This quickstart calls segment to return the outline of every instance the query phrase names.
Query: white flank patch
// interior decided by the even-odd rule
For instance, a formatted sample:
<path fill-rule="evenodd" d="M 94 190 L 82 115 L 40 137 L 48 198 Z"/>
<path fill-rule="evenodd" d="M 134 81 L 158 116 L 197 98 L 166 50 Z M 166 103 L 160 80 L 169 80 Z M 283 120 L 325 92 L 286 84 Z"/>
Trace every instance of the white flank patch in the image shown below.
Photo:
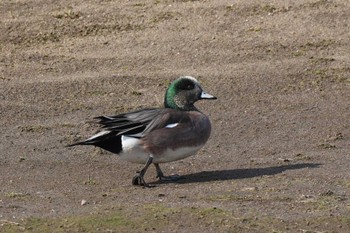
<path fill-rule="evenodd" d="M 122 144 L 123 153 L 124 152 L 131 150 L 137 146 L 139 145 L 139 143 L 140 139 L 135 138 L 126 136 L 124 135 L 123 134 L 121 138 Z"/>
<path fill-rule="evenodd" d="M 123 153 L 119 154 L 121 159 L 131 162 L 136 163 L 145 164 L 149 157 L 149 154 L 145 153 L 142 148 L 140 144 L 140 139 L 135 138 L 122 135 L 121 139 L 122 141 L 122 147 Z"/>
<path fill-rule="evenodd" d="M 95 139 L 99 137 L 107 134 L 111 132 L 109 131 L 102 131 L 92 136 L 85 141 L 90 141 Z"/>
<path fill-rule="evenodd" d="M 164 127 L 166 128 L 172 128 L 176 127 L 179 123 L 172 123 L 174 124 L 169 124 Z"/>

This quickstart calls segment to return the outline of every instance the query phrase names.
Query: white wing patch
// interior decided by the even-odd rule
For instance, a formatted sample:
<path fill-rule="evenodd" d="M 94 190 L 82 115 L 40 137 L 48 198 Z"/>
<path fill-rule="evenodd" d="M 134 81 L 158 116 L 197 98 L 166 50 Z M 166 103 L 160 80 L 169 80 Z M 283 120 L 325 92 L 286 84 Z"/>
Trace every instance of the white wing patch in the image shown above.
<path fill-rule="evenodd" d="M 166 128 L 172 128 L 176 127 L 179 123 L 172 123 L 174 124 L 169 124 L 164 127 Z"/>

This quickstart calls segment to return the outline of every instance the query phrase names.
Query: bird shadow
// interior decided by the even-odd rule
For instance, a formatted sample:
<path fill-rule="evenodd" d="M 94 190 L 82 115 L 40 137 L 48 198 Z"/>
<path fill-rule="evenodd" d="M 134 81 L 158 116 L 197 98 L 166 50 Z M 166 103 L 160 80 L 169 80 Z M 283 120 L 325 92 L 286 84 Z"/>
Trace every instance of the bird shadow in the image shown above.
<path fill-rule="evenodd" d="M 184 175 L 183 174 L 182 179 L 175 181 L 160 181 L 154 182 L 154 184 L 165 183 L 180 183 L 184 184 L 189 183 L 196 183 L 216 181 L 223 181 L 230 180 L 251 178 L 258 177 L 266 175 L 274 175 L 282 173 L 288 170 L 292 170 L 308 168 L 317 168 L 323 164 L 316 163 L 300 163 L 298 164 L 292 164 L 276 166 L 259 168 L 234 169 L 223 170 L 205 171 Z"/>

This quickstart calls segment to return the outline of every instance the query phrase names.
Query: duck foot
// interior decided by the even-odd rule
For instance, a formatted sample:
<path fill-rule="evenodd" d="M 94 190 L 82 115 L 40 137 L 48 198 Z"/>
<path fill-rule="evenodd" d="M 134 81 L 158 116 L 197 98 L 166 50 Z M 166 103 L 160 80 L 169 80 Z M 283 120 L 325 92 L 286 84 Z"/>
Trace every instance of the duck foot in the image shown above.
<path fill-rule="evenodd" d="M 132 180 L 132 184 L 135 185 L 146 187 L 154 187 L 146 183 L 143 177 L 143 175 L 142 177 L 139 173 L 138 175 L 135 175 Z"/>
<path fill-rule="evenodd" d="M 184 179 L 184 177 L 177 174 L 169 176 L 164 176 L 164 175 L 161 169 L 160 168 L 159 164 L 155 163 L 154 165 L 155 165 L 157 173 L 157 178 L 161 181 L 177 181 L 183 179 Z"/>
<path fill-rule="evenodd" d="M 139 172 L 137 172 L 137 175 L 133 177 L 132 182 L 133 185 L 137 185 L 147 187 L 152 187 L 146 183 L 144 179 L 144 175 L 146 172 L 150 164 L 152 163 L 153 159 L 151 156 L 146 163 L 143 169 Z"/>

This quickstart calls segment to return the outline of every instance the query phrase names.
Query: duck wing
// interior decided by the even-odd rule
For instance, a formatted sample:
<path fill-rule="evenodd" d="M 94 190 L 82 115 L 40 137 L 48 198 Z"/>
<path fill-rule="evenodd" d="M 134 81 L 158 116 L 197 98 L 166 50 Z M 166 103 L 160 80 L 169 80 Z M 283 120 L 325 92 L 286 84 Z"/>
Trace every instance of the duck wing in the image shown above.
<path fill-rule="evenodd" d="M 102 129 L 108 131 L 113 132 L 117 135 L 125 135 L 137 137 L 142 137 L 146 134 L 156 129 L 165 127 L 170 124 L 176 123 L 179 121 L 178 117 L 180 112 L 173 109 L 167 108 L 150 108 L 112 116 L 100 116 L 95 118 L 101 126 Z"/>
<path fill-rule="evenodd" d="M 100 116 L 94 118 L 101 127 L 101 131 L 85 140 L 68 145 L 68 146 L 83 145 L 95 145 L 115 153 L 119 153 L 121 150 L 121 136 L 123 135 L 131 137 L 140 138 L 157 129 L 164 128 L 172 124 L 180 122 L 183 117 L 183 112 L 168 108 L 151 108 L 147 109 L 144 109 L 127 113 L 120 114 L 112 116 Z"/>

